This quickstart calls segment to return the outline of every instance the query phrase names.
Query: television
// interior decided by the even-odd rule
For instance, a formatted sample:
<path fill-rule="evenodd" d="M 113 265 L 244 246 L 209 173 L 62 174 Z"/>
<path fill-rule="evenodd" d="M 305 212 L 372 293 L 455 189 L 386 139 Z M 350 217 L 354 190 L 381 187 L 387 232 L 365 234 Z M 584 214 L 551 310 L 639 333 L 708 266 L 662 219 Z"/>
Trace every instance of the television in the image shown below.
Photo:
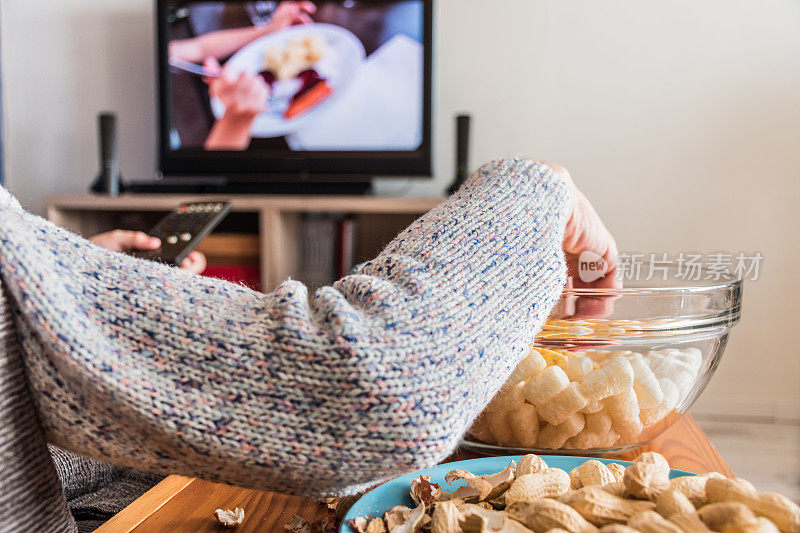
<path fill-rule="evenodd" d="M 432 0 L 342 0 L 320 1 L 156 0 L 158 40 L 159 98 L 159 171 L 167 178 L 218 177 L 237 182 L 281 182 L 364 183 L 377 176 L 429 177 L 431 173 Z"/>

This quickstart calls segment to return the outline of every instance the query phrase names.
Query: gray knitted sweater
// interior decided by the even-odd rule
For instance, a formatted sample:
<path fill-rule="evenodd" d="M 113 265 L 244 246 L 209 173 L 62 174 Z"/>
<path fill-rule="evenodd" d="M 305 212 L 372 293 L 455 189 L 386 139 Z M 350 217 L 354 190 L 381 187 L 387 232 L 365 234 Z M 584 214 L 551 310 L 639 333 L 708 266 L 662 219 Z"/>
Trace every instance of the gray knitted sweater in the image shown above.
<path fill-rule="evenodd" d="M 556 302 L 566 277 L 561 243 L 569 204 L 566 185 L 548 166 L 522 160 L 504 160 L 480 168 L 459 192 L 411 225 L 357 272 L 309 296 L 303 284 L 289 279 L 268 295 L 233 284 L 209 279 L 104 250 L 20 209 L 15 200 L 0 187 L 0 275 L 15 311 L 27 383 L 46 440 L 91 457 L 161 473 L 177 473 L 249 487 L 320 497 L 356 491 L 386 478 L 437 463 L 453 451 L 467 428 L 508 376 Z M 25 470 L 26 465 L 5 463 L 1 469 Z"/>

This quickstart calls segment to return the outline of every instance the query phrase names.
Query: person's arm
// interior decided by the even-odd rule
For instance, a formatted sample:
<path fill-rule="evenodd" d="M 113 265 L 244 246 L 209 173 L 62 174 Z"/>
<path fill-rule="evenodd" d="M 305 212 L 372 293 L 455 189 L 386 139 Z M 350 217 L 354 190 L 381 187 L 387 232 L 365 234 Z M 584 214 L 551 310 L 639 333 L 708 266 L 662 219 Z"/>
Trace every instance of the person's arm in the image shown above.
<path fill-rule="evenodd" d="M 252 129 L 252 125 L 255 117 L 242 116 L 231 113 L 227 113 L 214 123 L 204 144 L 204 149 L 210 151 L 244 151 L 249 147 L 252 137 L 251 133 Z"/>
<path fill-rule="evenodd" d="M 309 15 L 316 11 L 316 6 L 311 2 L 282 2 L 269 21 L 265 25 L 214 31 L 192 38 L 169 41 L 168 50 L 168 57 L 198 63 L 202 62 L 208 58 L 222 59 L 231 55 L 250 42 L 262 36 L 296 24 L 306 24 L 311 22 Z"/>
<path fill-rule="evenodd" d="M 559 297 L 566 275 L 562 243 L 570 206 L 568 186 L 548 165 L 511 159 L 487 165 L 473 175 L 459 192 L 411 225 L 357 272 L 309 296 L 303 284 L 289 280 L 266 296 L 226 282 L 191 277 L 177 270 L 94 249 L 77 237 L 38 218 L 13 209 L 3 210 L 0 228 L 0 271 L 21 311 L 29 379 L 50 438 L 57 445 L 95 457 L 154 471 L 191 475 L 251 487 L 320 497 L 352 492 L 399 473 L 434 465 L 454 450 L 464 432 L 509 375 Z"/>
<path fill-rule="evenodd" d="M 266 33 L 267 26 L 253 26 L 249 27 L 215 31 L 193 38 L 173 40 L 168 44 L 168 54 L 169 58 L 181 59 L 185 61 L 199 63 L 210 57 L 221 59 L 231 55 L 250 42 Z"/>

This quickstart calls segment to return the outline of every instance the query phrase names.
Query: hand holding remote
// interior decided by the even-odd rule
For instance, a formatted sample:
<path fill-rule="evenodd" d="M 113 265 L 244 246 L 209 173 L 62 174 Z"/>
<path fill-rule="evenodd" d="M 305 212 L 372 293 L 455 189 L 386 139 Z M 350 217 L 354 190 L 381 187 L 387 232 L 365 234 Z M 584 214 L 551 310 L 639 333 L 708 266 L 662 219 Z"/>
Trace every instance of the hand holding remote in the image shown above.
<path fill-rule="evenodd" d="M 121 230 L 117 229 L 90 237 L 89 240 L 98 246 L 115 252 L 126 253 L 138 250 L 143 251 L 157 250 L 161 247 L 161 242 L 159 238 L 150 236 L 143 232 Z M 179 268 L 196 274 L 200 274 L 205 270 L 207 262 L 205 256 L 201 252 L 193 251 L 180 263 Z"/>
<path fill-rule="evenodd" d="M 150 230 L 149 234 L 160 239 L 160 246 L 154 249 L 134 251 L 133 255 L 145 259 L 157 261 L 172 265 L 182 265 L 186 259 L 190 259 L 191 253 L 204 238 L 210 234 L 232 209 L 232 202 L 201 202 L 184 204 L 180 205 L 161 220 Z"/>

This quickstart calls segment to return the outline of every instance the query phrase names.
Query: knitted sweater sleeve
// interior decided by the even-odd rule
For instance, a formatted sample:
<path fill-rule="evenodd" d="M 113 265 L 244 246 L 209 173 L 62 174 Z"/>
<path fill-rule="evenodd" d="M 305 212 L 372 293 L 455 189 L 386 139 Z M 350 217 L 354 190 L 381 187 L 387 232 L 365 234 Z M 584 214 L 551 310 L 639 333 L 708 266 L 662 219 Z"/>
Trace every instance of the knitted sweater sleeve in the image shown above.
<path fill-rule="evenodd" d="M 24 211 L 0 188 L 0 273 L 15 304 L 29 382 L 49 440 L 61 447 L 122 465 L 166 473 L 178 473 L 250 487 L 315 496 L 349 493 L 391 476 L 435 464 L 452 452 L 468 427 L 505 380 L 555 304 L 566 279 L 562 243 L 569 201 L 566 185 L 548 166 L 524 160 L 503 160 L 481 167 L 459 192 L 407 228 L 376 257 L 353 274 L 309 296 L 303 284 L 289 279 L 269 295 L 109 252 Z"/>

